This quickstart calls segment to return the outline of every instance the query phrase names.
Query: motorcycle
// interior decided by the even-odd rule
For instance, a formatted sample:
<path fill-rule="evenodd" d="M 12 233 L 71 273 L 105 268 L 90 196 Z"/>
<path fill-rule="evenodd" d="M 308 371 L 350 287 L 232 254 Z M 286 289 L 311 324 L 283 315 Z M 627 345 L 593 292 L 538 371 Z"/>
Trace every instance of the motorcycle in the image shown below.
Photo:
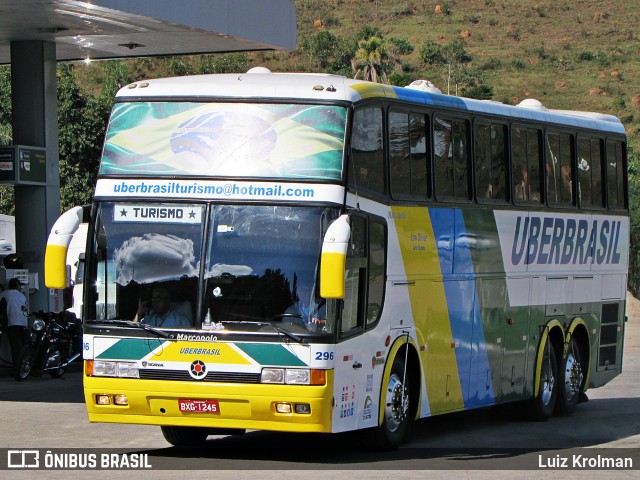
<path fill-rule="evenodd" d="M 81 323 L 72 312 L 65 311 L 58 313 L 40 311 L 34 314 L 35 318 L 32 323 L 30 334 L 30 341 L 23 348 L 20 355 L 15 377 L 19 381 L 26 380 L 29 375 L 38 376 L 47 371 L 52 378 L 58 378 L 63 375 L 68 365 L 81 356 Z"/>

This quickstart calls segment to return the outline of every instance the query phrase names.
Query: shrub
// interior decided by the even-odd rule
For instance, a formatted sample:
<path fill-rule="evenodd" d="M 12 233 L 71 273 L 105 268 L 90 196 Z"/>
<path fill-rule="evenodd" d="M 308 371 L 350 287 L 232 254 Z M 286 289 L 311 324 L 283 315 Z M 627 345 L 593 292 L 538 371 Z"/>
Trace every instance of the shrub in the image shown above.
<path fill-rule="evenodd" d="M 522 70 L 525 69 L 526 65 L 524 61 L 520 59 L 516 59 L 512 61 L 511 66 L 516 69 L 518 70 Z"/>
<path fill-rule="evenodd" d="M 497 70 L 501 68 L 502 66 L 502 61 L 496 57 L 492 57 L 478 67 L 482 70 Z"/>
<path fill-rule="evenodd" d="M 438 65 L 446 62 L 445 58 L 442 51 L 442 47 L 434 41 L 430 40 L 421 48 L 420 53 L 420 58 L 423 63 L 427 65 Z"/>
<path fill-rule="evenodd" d="M 391 37 L 388 41 L 392 49 L 393 53 L 400 55 L 407 55 L 413 52 L 415 47 L 407 40 L 403 38 L 399 38 Z"/>
<path fill-rule="evenodd" d="M 480 100 L 491 100 L 493 96 L 493 88 L 487 85 L 478 85 L 480 86 L 473 87 L 465 91 L 465 97 L 472 98 Z"/>

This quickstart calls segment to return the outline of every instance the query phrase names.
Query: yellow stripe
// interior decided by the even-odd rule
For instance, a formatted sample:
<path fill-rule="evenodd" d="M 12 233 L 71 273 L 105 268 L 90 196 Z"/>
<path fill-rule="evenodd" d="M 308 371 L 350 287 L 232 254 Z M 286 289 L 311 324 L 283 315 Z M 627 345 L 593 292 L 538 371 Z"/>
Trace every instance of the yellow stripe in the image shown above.
<path fill-rule="evenodd" d="M 389 86 L 373 83 L 363 83 L 350 86 L 353 90 L 357 91 L 361 98 L 383 97 L 392 98 L 397 98 L 397 93 Z"/>
<path fill-rule="evenodd" d="M 463 409 L 464 405 L 455 351 L 452 347 L 453 340 L 436 242 L 427 208 L 405 207 L 392 207 L 406 275 L 408 279 L 415 279 L 416 283 L 408 289 L 417 337 L 421 345 L 427 344 L 427 351 L 420 351 L 421 361 L 425 371 L 427 394 L 431 412 L 447 411 Z"/>

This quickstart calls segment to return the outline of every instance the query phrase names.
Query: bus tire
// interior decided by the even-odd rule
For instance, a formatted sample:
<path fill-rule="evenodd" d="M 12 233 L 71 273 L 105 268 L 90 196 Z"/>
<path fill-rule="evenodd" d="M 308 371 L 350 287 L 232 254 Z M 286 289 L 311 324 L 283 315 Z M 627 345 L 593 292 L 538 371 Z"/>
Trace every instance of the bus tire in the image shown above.
<path fill-rule="evenodd" d="M 559 365 L 558 391 L 556 405 L 556 413 L 566 416 L 572 414 L 579 400 L 583 385 L 584 378 L 579 345 L 573 336 L 569 342 L 566 356 L 561 361 Z"/>
<path fill-rule="evenodd" d="M 558 363 L 557 363 L 555 350 L 549 338 L 547 338 L 543 351 L 543 356 L 540 371 L 540 376 L 537 395 L 532 401 L 531 413 L 534 420 L 541 421 L 547 420 L 553 413 L 557 397 L 558 384 L 557 377 Z"/>
<path fill-rule="evenodd" d="M 410 404 L 411 399 L 416 397 L 411 393 L 414 387 L 411 383 L 409 372 L 404 372 L 404 360 L 399 356 L 395 357 L 381 400 L 384 405 L 384 413 L 382 424 L 373 430 L 373 448 L 377 450 L 393 450 L 398 448 L 404 440 L 411 420 L 410 412 L 414 410 Z M 403 386 L 403 375 L 406 383 Z"/>
<path fill-rule="evenodd" d="M 185 427 L 165 426 L 161 426 L 161 430 L 164 437 L 169 443 L 177 447 L 200 446 L 204 443 L 209 434 L 209 429 L 201 427 Z"/>

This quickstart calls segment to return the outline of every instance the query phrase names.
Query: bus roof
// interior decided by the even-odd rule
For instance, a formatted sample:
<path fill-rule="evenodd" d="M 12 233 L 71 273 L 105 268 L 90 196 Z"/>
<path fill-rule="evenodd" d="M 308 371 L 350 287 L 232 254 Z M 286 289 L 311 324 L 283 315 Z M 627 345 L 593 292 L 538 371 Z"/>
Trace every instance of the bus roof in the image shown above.
<path fill-rule="evenodd" d="M 527 99 L 517 106 L 510 106 L 498 102 L 477 100 L 410 88 L 385 85 L 328 74 L 290 73 L 273 73 L 265 68 L 257 67 L 246 73 L 198 75 L 139 81 L 123 87 L 115 96 L 118 101 L 151 97 L 155 100 L 162 98 L 173 98 L 188 99 L 200 97 L 204 99 L 268 99 L 314 101 L 338 101 L 354 103 L 367 98 L 390 98 L 421 105 L 507 117 L 513 120 L 524 120 L 600 130 L 624 134 L 625 128 L 617 117 L 601 113 L 547 109 L 536 100 Z"/>

